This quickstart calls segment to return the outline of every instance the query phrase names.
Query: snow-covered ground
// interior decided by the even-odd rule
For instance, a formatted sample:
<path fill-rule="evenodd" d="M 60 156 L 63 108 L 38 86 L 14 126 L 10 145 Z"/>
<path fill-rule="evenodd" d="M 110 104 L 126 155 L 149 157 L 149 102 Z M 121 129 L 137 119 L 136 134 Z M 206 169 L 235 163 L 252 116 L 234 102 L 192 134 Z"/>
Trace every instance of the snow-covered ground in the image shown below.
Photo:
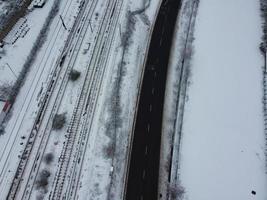
<path fill-rule="evenodd" d="M 181 128 L 183 121 L 183 109 L 185 102 L 185 93 L 189 74 L 192 51 L 192 45 L 195 20 L 198 7 L 198 1 L 190 0 L 183 0 L 181 6 L 175 27 L 175 30 L 169 62 L 165 94 L 163 120 L 161 146 L 160 165 L 159 180 L 159 194 L 160 199 L 168 199 L 173 194 L 179 193 L 182 194 L 183 190 L 176 175 L 178 170 L 179 157 L 177 156 L 179 151 Z"/>
<path fill-rule="evenodd" d="M 126 167 L 127 162 L 128 146 L 131 134 L 138 91 L 140 84 L 140 79 L 142 75 L 146 52 L 149 44 L 149 39 L 157 10 L 161 1 L 151 1 L 150 5 L 144 13 L 134 16 L 132 20 L 133 24 L 130 25 L 131 30 L 127 30 L 127 17 L 128 11 L 132 12 L 144 7 L 144 5 L 148 5 L 149 0 L 130 1 L 124 1 L 121 17 L 119 21 L 120 26 L 116 32 L 114 42 L 108 62 L 106 74 L 104 78 L 105 82 L 101 91 L 94 119 L 92 123 L 92 136 L 90 141 L 94 140 L 94 142 L 89 143 L 85 158 L 81 179 L 80 197 L 80 199 L 86 199 L 89 195 L 91 199 L 110 199 L 115 200 L 123 198 L 125 176 L 127 168 Z M 121 37 L 129 37 L 126 45 L 122 44 Z"/>
<path fill-rule="evenodd" d="M 79 179 L 77 190 L 79 199 L 88 199 L 88 195 L 93 199 L 122 199 L 125 176 L 128 150 L 138 92 L 150 36 L 160 1 L 141 0 L 137 1 L 126 0 L 122 2 L 122 10 L 114 10 L 113 16 L 118 14 L 119 18 L 112 39 L 109 55 L 98 58 L 102 68 L 106 67 L 103 80 L 98 89 L 100 93 L 94 106 L 95 114 L 86 121 L 86 115 L 82 117 L 83 123 L 79 128 L 77 135 L 89 135 L 89 141 L 86 147 L 85 158 L 81 163 L 81 175 Z M 46 95 L 47 86 L 52 77 L 52 73 L 66 41 L 69 31 L 65 31 L 57 14 L 49 30 L 46 41 L 40 50 L 29 72 L 26 80 L 17 98 L 12 110 L 12 114 L 6 125 L 6 133 L 2 135 L 0 144 L 4 147 L 0 149 L 1 156 L 0 165 L 1 172 L 0 181 L 2 198 L 7 194 L 9 186 L 16 171 L 17 165 L 31 131 L 34 120 L 42 99 Z M 96 1 L 97 5 L 90 20 L 90 27 L 85 34 L 81 36 L 81 46 L 77 50 L 72 44 L 63 65 L 63 69 L 70 65 L 75 69 L 81 71 L 81 78 L 74 83 L 68 83 L 59 106 L 55 110 L 52 103 L 48 104 L 47 112 L 41 125 L 36 141 L 41 141 L 45 132 L 48 136 L 47 143 L 34 146 L 28 166 L 25 171 L 26 176 L 30 174 L 31 166 L 39 157 L 36 153 L 39 148 L 45 148 L 40 157 L 47 154 L 53 152 L 55 159 L 49 164 L 43 162 L 34 169 L 31 175 L 37 173 L 35 169 L 41 171 L 45 169 L 50 171 L 49 185 L 46 189 L 50 190 L 58 165 L 59 158 L 63 145 L 67 140 L 65 136 L 67 125 L 60 131 L 51 131 L 51 124 L 49 119 L 50 113 L 62 113 L 66 111 L 67 123 L 71 123 L 71 116 L 82 86 L 86 70 L 93 71 L 91 63 L 91 54 L 97 38 L 96 31 L 100 25 L 100 20 L 105 14 L 105 8 L 109 1 Z M 2 67 L 4 72 L 10 74 L 1 77 L 3 81 L 15 79 L 15 75 L 19 72 L 36 38 L 47 13 L 48 15 L 49 7 L 43 7 L 43 15 L 37 16 L 39 12 L 35 10 L 26 16 L 28 22 L 35 22 L 39 25 L 35 30 L 31 23 L 28 24 L 31 28 L 24 38 L 20 38 L 12 45 L 6 47 L 6 55 L 3 55 L 3 63 L 9 63 L 11 67 L 18 66 L 14 76 L 10 71 L 9 66 Z M 68 29 L 71 28 L 76 17 L 80 1 L 65 0 L 61 2 L 59 12 L 63 17 Z M 27 182 L 32 183 L 36 177 L 31 176 L 30 180 L 24 177 L 17 199 L 26 194 L 31 199 L 48 197 L 49 191 L 44 191 L 33 190 L 30 186 L 23 192 Z M 118 124 L 115 135 L 109 135 L 109 126 L 112 126 L 114 113 L 112 102 L 114 96 L 118 96 L 115 111 L 119 120 L 114 123 Z M 60 82 L 55 88 L 55 92 L 51 96 L 51 102 L 55 102 Z M 116 149 L 111 154 L 106 151 L 110 144 L 116 144 Z M 142 13 L 138 14 L 136 11 L 144 8 L 148 8 Z M 79 28 L 75 37 L 83 30 Z M 77 56 L 71 58 L 69 57 L 77 52 Z M 59 80 L 64 79 L 63 75 L 59 75 Z M 107 39 L 102 46 L 109 44 Z M 48 0 L 49 4 L 51 9 L 52 1 Z M 72 159 L 77 163 L 77 156 Z M 17 60 L 11 58 L 19 56 Z M 92 114 L 86 109 L 86 113 Z M 132 14 L 128 16 L 130 10 Z M 43 22 L 38 24 L 38 20 Z M 131 16 L 131 20 L 127 19 Z"/>
<path fill-rule="evenodd" d="M 7 36 L 4 40 L 6 43 L 2 50 L 1 54 L 0 63 L 0 84 L 7 82 L 11 84 L 15 81 L 19 74 L 22 68 L 24 63 L 32 48 L 45 21 L 47 16 L 53 5 L 53 1 L 48 0 L 44 7 L 40 9 L 35 9 L 23 18 L 24 20 L 20 19 Z M 18 39 L 12 45 L 12 41 L 16 38 L 16 33 L 18 36 L 18 32 L 19 34 Z M 25 30 L 25 33 L 20 34 Z M 24 26 L 20 27 L 23 23 Z"/>
<path fill-rule="evenodd" d="M 47 37 L 43 46 L 40 50 L 26 78 L 26 80 L 13 106 L 9 120 L 7 120 L 6 125 L 5 134 L 1 135 L 0 139 L 2 148 L 0 150 L 1 158 L 0 156 L 1 176 L 0 186 L 2 197 L 4 198 L 16 170 L 19 159 L 24 148 L 38 110 L 41 97 L 46 89 L 46 85 L 50 79 L 50 73 L 54 70 L 54 66 L 58 56 L 60 55 L 69 32 L 64 30 L 60 20 L 59 15 L 57 15 L 52 22 L 49 30 L 47 30 Z M 6 49 L 6 53 L 2 58 L 3 63 L 8 62 L 13 68 L 16 66 L 17 71 L 13 70 L 18 73 L 19 73 L 39 33 L 42 28 L 46 18 L 53 5 L 54 1 L 48 0 L 45 6 L 41 9 L 35 9 L 26 16 L 27 22 L 31 22 L 30 24 L 31 28 L 24 38 L 19 38 L 14 45 L 6 45 L 4 48 Z M 71 27 L 74 21 L 78 11 L 79 1 L 64 0 L 61 2 L 58 13 L 62 15 L 68 28 Z M 8 74 L 0 73 L 6 75 L 2 78 L 7 78 Z"/>
<path fill-rule="evenodd" d="M 254 0 L 227 0 L 223 1 L 201 0 L 197 17 L 195 30 L 194 53 L 192 58 L 190 82 L 187 92 L 187 101 L 185 105 L 180 151 L 178 177 L 180 183 L 185 189 L 185 199 L 190 200 L 231 200 L 252 199 L 263 200 L 267 199 L 267 181 L 264 152 L 265 148 L 265 142 L 262 103 L 263 90 L 262 85 L 262 68 L 263 62 L 258 49 L 261 37 L 261 25 L 259 2 Z"/>

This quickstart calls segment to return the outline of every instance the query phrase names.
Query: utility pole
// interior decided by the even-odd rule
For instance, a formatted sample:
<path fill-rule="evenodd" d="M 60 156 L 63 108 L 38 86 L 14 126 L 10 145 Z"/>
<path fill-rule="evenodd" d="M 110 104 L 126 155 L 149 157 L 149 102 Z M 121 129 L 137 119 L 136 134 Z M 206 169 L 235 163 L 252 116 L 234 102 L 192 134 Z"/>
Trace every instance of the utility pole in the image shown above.
<path fill-rule="evenodd" d="M 62 24 L 65 29 L 66 31 L 67 29 L 67 28 L 62 17 L 62 15 L 60 15 L 60 17 Z"/>
<path fill-rule="evenodd" d="M 92 29 L 91 21 L 89 19 L 89 24 L 91 31 L 92 33 L 93 31 L 93 27 Z"/>
<path fill-rule="evenodd" d="M 15 77 L 17 80 L 18 78 L 18 77 L 12 69 L 10 65 L 7 63 L 6 64 L 9 68 L 12 73 Z"/>
<path fill-rule="evenodd" d="M 120 38 L 122 38 L 121 28 L 121 24 L 119 24 L 119 30 Z"/>

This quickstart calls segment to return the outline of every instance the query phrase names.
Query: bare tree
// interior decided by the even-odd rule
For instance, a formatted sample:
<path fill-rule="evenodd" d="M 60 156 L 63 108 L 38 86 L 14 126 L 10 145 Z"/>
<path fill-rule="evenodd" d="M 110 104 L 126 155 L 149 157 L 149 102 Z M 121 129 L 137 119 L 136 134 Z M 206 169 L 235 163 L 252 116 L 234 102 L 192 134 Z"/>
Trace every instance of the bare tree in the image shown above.
<path fill-rule="evenodd" d="M 168 187 L 168 196 L 169 196 L 171 200 L 182 200 L 184 196 L 185 191 L 184 187 L 183 187 L 179 184 L 169 184 Z"/>
<path fill-rule="evenodd" d="M 47 164 L 51 164 L 53 162 L 54 158 L 54 154 L 52 153 L 47 153 L 44 158 L 45 163 Z"/>
<path fill-rule="evenodd" d="M 69 77 L 71 81 L 75 81 L 79 78 L 81 73 L 79 71 L 72 69 L 74 70 L 71 70 Z"/>
<path fill-rule="evenodd" d="M 49 171 L 45 169 L 43 169 L 40 173 L 38 178 L 36 182 L 36 185 L 37 189 L 45 189 L 47 187 L 48 183 L 48 178 L 49 178 L 51 174 L 50 171 Z"/>
<path fill-rule="evenodd" d="M 52 127 L 54 130 L 59 130 L 63 128 L 65 123 L 66 123 L 66 113 L 61 113 L 63 114 L 56 114 L 54 117 Z"/>
<path fill-rule="evenodd" d="M 1 99 L 4 100 L 8 99 L 9 95 L 10 95 L 12 90 L 12 86 L 11 82 L 5 82 L 1 85 L 0 86 L 0 101 Z"/>

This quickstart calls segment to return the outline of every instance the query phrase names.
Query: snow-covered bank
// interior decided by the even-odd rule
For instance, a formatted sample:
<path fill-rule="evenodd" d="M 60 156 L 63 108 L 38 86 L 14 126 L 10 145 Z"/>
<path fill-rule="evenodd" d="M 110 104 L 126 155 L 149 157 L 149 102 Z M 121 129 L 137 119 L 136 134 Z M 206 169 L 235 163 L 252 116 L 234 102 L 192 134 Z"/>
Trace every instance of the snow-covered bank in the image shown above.
<path fill-rule="evenodd" d="M 198 8 L 198 0 L 183 0 L 181 6 L 177 20 L 175 30 L 169 63 L 168 70 L 165 95 L 163 121 L 161 145 L 159 188 L 159 197 L 162 199 L 169 199 L 172 195 L 172 198 L 182 198 L 184 191 L 183 187 L 181 187 L 179 180 L 176 175 L 178 170 L 178 165 L 179 159 L 178 154 L 180 143 L 180 137 L 183 120 L 183 110 L 186 98 L 185 95 L 190 70 L 192 51 L 192 45 L 194 29 L 195 19 Z"/>
<path fill-rule="evenodd" d="M 185 111 L 180 152 L 180 164 L 179 176 L 182 184 L 186 189 L 186 199 L 191 200 L 223 200 L 250 199 L 265 200 L 267 196 L 266 190 L 267 182 L 265 171 L 265 158 L 264 153 L 265 143 L 262 108 L 262 70 L 263 60 L 258 49 L 261 35 L 259 2 L 254 0 L 243 1 L 239 0 L 234 1 L 230 0 L 221 1 L 207 0 L 200 0 L 199 13 L 197 17 L 195 37 L 195 51 L 192 61 L 192 73 L 191 84 L 187 92 L 189 99 L 185 106 Z"/>

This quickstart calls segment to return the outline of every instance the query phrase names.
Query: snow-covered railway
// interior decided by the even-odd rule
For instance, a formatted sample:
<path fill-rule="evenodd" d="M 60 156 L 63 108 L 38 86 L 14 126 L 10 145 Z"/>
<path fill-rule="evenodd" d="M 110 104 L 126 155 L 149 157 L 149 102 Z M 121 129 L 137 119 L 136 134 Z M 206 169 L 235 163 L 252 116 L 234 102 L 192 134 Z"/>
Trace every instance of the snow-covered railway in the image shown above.
<path fill-rule="evenodd" d="M 43 74 L 44 68 L 43 66 L 46 65 L 48 56 L 51 55 L 51 50 L 55 45 L 56 40 L 59 36 L 60 31 L 62 30 L 62 26 L 59 19 L 53 32 L 54 37 L 50 40 L 49 39 L 48 45 L 42 58 L 38 69 L 34 75 L 35 78 L 31 86 L 27 92 L 27 98 L 24 100 L 22 105 L 19 111 L 22 114 L 17 116 L 14 120 L 16 123 L 14 124 L 8 139 L 1 151 L 0 161 L 0 163 L 5 165 L 1 167 L 0 179 L 0 184 L 2 184 L 2 179 L 6 172 L 9 163 L 8 160 L 10 158 L 10 154 L 12 150 L 14 143 L 18 136 L 18 133 L 23 124 L 25 116 L 31 106 L 31 103 L 34 99 L 34 94 L 38 88 L 36 83 L 40 80 L 40 76 Z M 68 0 L 63 9 L 63 15 L 66 16 L 69 11 L 71 3 L 71 0 Z M 49 69 L 52 69 L 52 65 L 51 68 Z M 22 118 L 22 120 L 19 119 Z M 12 143 L 11 145 L 9 144 Z"/>
<path fill-rule="evenodd" d="M 48 44 L 38 66 L 39 66 L 34 75 L 35 77 L 31 86 L 27 91 L 27 98 L 25 98 L 19 111 L 20 115 L 17 115 L 15 119 L 12 120 L 15 121 L 10 134 L 7 141 L 1 151 L 0 162 L 1 171 L 0 176 L 0 185 L 3 185 L 2 190 L 6 190 L 5 188 L 11 186 L 4 184 L 7 177 L 7 173 L 10 166 L 10 161 L 13 148 L 14 148 L 15 142 L 19 137 L 19 132 L 25 121 L 26 114 L 30 109 L 35 96 L 34 95 L 38 89 L 38 84 L 37 84 L 45 69 L 44 67 L 47 63 L 48 58 L 52 53 L 51 51 L 56 44 L 56 42 L 59 37 L 62 30 L 62 25 L 59 19 L 53 31 L 53 36 L 48 42 Z M 64 6 L 62 14 L 64 17 L 68 15 L 71 9 L 71 0 L 68 0 Z M 54 71 L 52 70 L 55 65 L 51 66 L 48 71 Z M 29 135 L 29 141 L 32 140 L 33 135 Z M 40 115 L 41 111 L 40 110 L 36 116 Z M 24 159 L 24 154 L 20 157 Z M 53 81 L 54 79 L 53 75 L 52 77 Z M 57 70 L 59 69 L 54 69 Z"/>
<path fill-rule="evenodd" d="M 50 115 L 49 120 L 46 124 L 46 126 L 43 131 L 47 133 L 43 137 L 39 147 L 37 155 L 35 158 L 35 163 L 31 166 L 35 166 L 31 170 L 31 175 L 29 175 L 30 179 L 29 178 L 26 186 L 27 190 L 24 191 L 23 195 L 23 199 L 30 199 L 30 195 L 31 195 L 34 184 L 36 182 L 38 173 L 40 172 L 41 161 L 43 160 L 44 154 L 48 144 L 51 132 L 52 126 L 51 128 L 52 120 L 58 111 L 64 97 L 69 77 L 69 72 L 73 67 L 76 61 L 78 54 L 80 48 L 84 40 L 86 30 L 88 29 L 89 23 L 89 19 L 92 15 L 98 2 L 94 0 L 89 6 L 87 4 L 85 14 L 79 17 L 79 22 L 77 22 L 78 25 L 70 32 L 74 33 L 78 33 L 73 35 L 75 37 L 73 42 L 70 43 L 68 50 L 70 55 L 66 55 L 64 52 L 62 59 L 61 57 L 59 66 L 63 65 L 64 61 L 66 63 L 67 67 L 66 71 L 64 71 L 64 77 L 62 82 L 60 88 L 56 94 L 56 102 L 55 102 Z M 85 31 L 77 31 L 81 29 Z M 81 24 L 80 22 L 84 22 Z"/>
<path fill-rule="evenodd" d="M 63 61 L 66 60 L 66 54 L 69 50 L 72 54 L 69 59 L 76 59 L 78 51 L 72 51 L 70 43 L 74 43 L 75 49 L 79 49 L 85 36 L 81 36 L 81 32 L 76 30 L 82 27 L 88 28 L 89 21 L 83 19 L 92 14 L 98 1 L 94 0 L 87 4 L 83 4 L 82 10 L 76 20 L 75 25 L 71 30 L 71 34 L 66 43 L 65 47 L 61 56 L 56 63 L 57 67 L 52 76 L 48 86 L 47 91 L 36 119 L 34 127 L 32 130 L 31 135 L 28 141 L 17 171 L 15 179 L 14 179 L 8 196 L 11 200 L 16 198 L 17 190 L 21 183 L 23 177 L 29 177 L 26 183 L 26 186 L 21 198 L 24 199 L 28 199 L 35 181 L 42 158 L 51 132 L 51 126 L 53 117 L 57 112 L 60 105 L 61 100 L 64 95 L 65 90 L 68 80 L 68 73 L 71 69 L 73 65 L 68 65 L 66 69 L 62 67 Z M 57 91 L 55 100 L 53 106 L 49 106 L 49 102 L 52 94 L 55 90 Z M 38 146 L 37 154 L 31 155 L 32 149 L 34 145 Z M 30 174 L 25 176 L 25 168 L 30 166 Z M 51 111 L 47 119 L 43 119 L 46 111 Z M 29 159 L 30 155 L 35 157 L 33 164 Z M 63 80 L 58 78 L 63 74 Z M 45 128 L 40 127 L 43 123 Z M 59 86 L 59 88 L 57 85 L 60 80 Z M 52 107 L 52 109 L 48 108 Z M 39 145 L 35 144 L 38 143 Z"/>
<path fill-rule="evenodd" d="M 105 17 L 106 24 L 102 31 L 103 35 L 98 36 L 104 38 L 100 40 L 98 48 L 95 49 L 96 53 L 96 60 L 92 61 L 92 65 L 94 68 L 94 74 L 91 75 L 88 89 L 84 89 L 81 91 L 87 93 L 87 99 L 85 102 L 83 115 L 81 115 L 80 126 L 76 123 L 78 135 L 70 132 L 70 137 L 75 135 L 78 139 L 73 139 L 73 145 L 76 141 L 75 149 L 72 148 L 69 155 L 63 158 L 69 159 L 68 163 L 72 163 L 66 172 L 68 178 L 63 188 L 62 194 L 64 194 L 64 199 L 78 199 L 78 189 L 81 173 L 83 167 L 83 163 L 85 159 L 85 152 L 88 145 L 92 125 L 93 117 L 95 115 L 96 105 L 98 101 L 99 96 L 103 81 L 103 79 L 106 69 L 107 63 L 109 59 L 110 55 L 110 51 L 114 43 L 114 39 L 121 11 L 124 1 L 120 0 L 112 1 L 109 11 Z M 72 158 L 74 162 L 69 162 Z"/>
<path fill-rule="evenodd" d="M 95 77 L 99 71 L 96 64 L 96 60 L 100 59 L 101 44 L 106 43 L 103 36 L 107 34 L 106 29 L 108 19 L 107 17 L 112 9 L 110 7 L 114 6 L 114 2 L 110 2 L 105 13 L 105 17 L 103 17 L 100 28 L 99 28 L 96 41 L 95 47 L 90 50 L 93 50 L 91 61 L 86 70 L 86 75 L 84 79 L 83 85 L 75 108 L 73 113 L 72 118 L 67 131 L 67 140 L 64 145 L 63 150 L 60 157 L 59 166 L 54 182 L 53 188 L 49 198 L 56 199 L 60 199 L 63 192 L 62 189 L 65 179 L 69 164 L 69 162 L 72 151 L 75 141 L 76 134 L 79 127 L 80 121 L 84 114 L 84 109 L 87 110 L 87 104 L 88 98 L 92 92 L 90 87 L 96 83 Z M 90 65 L 92 68 L 91 70 Z M 104 66 L 97 66 L 102 67 Z"/>

